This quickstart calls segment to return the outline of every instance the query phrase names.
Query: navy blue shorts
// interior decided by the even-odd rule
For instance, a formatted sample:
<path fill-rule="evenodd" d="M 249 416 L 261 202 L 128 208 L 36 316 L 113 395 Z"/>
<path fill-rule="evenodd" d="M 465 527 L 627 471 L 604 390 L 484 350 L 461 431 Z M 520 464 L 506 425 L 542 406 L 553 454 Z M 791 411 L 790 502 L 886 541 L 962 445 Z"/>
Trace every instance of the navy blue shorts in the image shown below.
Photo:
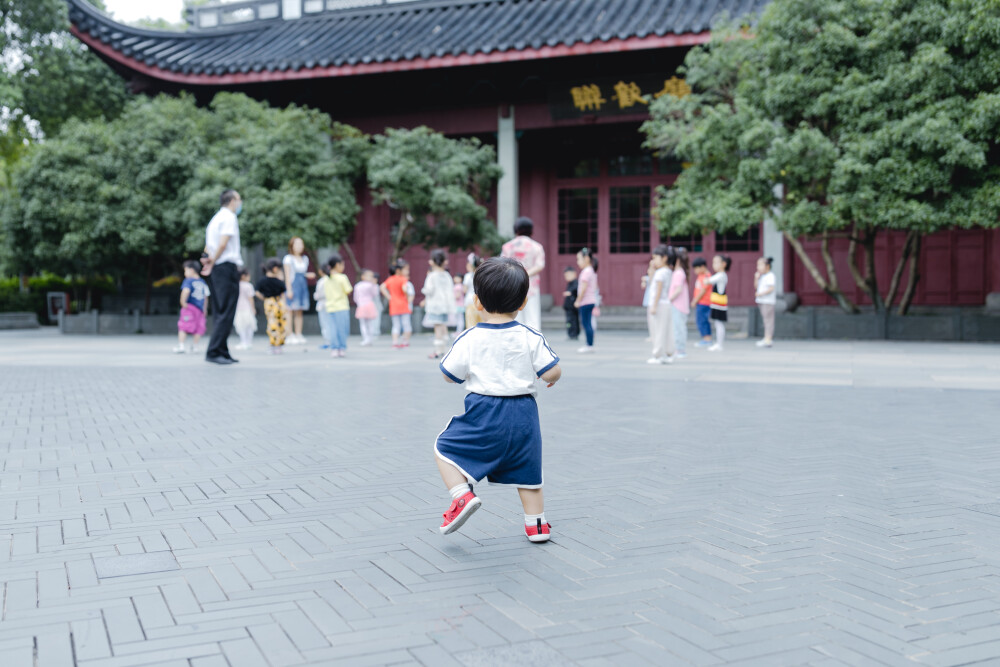
<path fill-rule="evenodd" d="M 436 440 L 435 450 L 438 457 L 454 465 L 471 481 L 479 481 L 486 477 L 490 483 L 511 485 L 523 488 L 540 488 L 543 482 L 542 477 L 541 435 L 537 407 L 534 397 L 530 395 L 499 397 L 468 393 L 465 399 L 465 413 L 454 417 Z"/>

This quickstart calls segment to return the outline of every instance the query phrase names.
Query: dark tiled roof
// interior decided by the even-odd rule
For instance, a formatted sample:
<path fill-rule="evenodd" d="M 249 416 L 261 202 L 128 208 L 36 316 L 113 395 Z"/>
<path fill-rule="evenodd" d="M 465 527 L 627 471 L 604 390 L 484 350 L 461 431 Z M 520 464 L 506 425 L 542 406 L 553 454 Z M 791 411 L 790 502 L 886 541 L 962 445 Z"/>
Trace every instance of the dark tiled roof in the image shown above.
<path fill-rule="evenodd" d="M 121 55 L 145 65 L 181 75 L 221 76 L 265 72 L 280 72 L 516 52 L 633 39 L 642 40 L 704 33 L 722 11 L 736 17 L 760 11 L 768 0 L 429 0 L 361 9 L 335 11 L 288 21 L 279 19 L 205 31 L 180 33 L 146 30 L 119 24 L 84 0 L 69 0 L 70 20 L 84 41 L 100 42 Z"/>

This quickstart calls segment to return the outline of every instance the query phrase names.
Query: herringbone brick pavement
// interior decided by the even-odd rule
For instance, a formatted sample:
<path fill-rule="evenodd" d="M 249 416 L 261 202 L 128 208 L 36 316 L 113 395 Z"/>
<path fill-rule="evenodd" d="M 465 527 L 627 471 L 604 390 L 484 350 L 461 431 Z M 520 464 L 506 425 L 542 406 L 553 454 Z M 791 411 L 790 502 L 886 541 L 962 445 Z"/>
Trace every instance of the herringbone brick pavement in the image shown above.
<path fill-rule="evenodd" d="M 522 536 L 519 504 L 513 490 L 478 486 L 485 506 L 459 533 L 444 539 L 435 531 L 449 499 L 435 471 L 430 443 L 451 415 L 461 410 L 462 391 L 443 382 L 419 345 L 405 352 L 353 347 L 346 361 L 299 350 L 274 358 L 254 349 L 236 367 L 218 368 L 191 356 L 173 357 L 166 338 L 68 338 L 44 332 L 0 334 L 0 591 L 0 666 L 5 667 L 385 665 L 951 665 L 1000 663 L 1000 460 L 997 447 L 1000 351 L 996 346 L 796 342 L 761 351 L 734 340 L 721 356 L 697 350 L 672 367 L 648 367 L 642 337 L 599 332 L 600 354 L 581 358 L 555 336 L 551 342 L 563 356 L 564 380 L 539 398 L 545 440 L 547 515 L 556 529 L 551 543 L 533 546 Z"/>

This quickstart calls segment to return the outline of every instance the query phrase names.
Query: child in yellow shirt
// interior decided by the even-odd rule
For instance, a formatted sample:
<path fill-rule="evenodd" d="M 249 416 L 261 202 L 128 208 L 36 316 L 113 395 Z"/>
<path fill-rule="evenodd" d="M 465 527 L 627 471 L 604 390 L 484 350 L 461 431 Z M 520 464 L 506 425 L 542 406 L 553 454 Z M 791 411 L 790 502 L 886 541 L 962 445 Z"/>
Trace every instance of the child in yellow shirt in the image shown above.
<path fill-rule="evenodd" d="M 327 329 L 330 337 L 328 342 L 332 351 L 331 356 L 341 358 L 345 357 L 348 337 L 350 332 L 350 309 L 348 296 L 353 290 L 351 283 L 344 273 L 344 260 L 339 254 L 335 253 L 329 257 L 328 264 L 330 272 L 324 286 L 326 312 L 320 315 L 326 317 Z"/>

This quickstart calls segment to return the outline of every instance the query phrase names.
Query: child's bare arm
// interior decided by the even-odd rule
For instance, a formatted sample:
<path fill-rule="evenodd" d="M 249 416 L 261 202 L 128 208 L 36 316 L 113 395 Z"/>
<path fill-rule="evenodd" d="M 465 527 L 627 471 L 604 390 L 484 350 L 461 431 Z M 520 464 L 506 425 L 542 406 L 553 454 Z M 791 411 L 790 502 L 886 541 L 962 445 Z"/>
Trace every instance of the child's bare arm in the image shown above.
<path fill-rule="evenodd" d="M 561 367 L 557 364 L 540 376 L 540 379 L 547 383 L 548 388 L 552 386 L 561 378 Z"/>
<path fill-rule="evenodd" d="M 186 306 L 188 298 L 191 292 L 191 288 L 186 288 L 182 290 L 180 297 L 180 305 L 182 308 Z"/>
<path fill-rule="evenodd" d="M 265 299 L 265 298 L 260 291 L 255 291 L 255 296 L 262 301 L 266 300 Z"/>

